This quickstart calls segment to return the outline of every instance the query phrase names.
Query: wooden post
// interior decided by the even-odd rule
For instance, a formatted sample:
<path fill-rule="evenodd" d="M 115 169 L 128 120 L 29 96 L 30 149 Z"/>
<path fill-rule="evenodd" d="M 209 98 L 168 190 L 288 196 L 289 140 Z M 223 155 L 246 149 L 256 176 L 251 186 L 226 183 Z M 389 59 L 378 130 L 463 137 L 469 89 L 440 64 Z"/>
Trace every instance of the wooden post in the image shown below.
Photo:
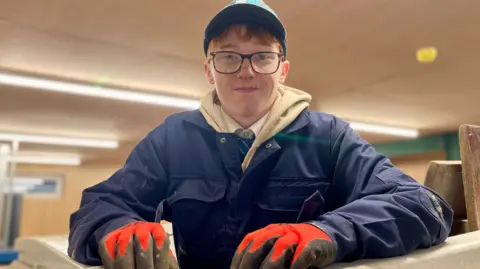
<path fill-rule="evenodd" d="M 460 125 L 459 132 L 459 138 L 460 152 L 462 163 L 464 189 L 468 223 L 470 231 L 475 231 L 480 229 L 480 126 L 466 125 Z"/>
<path fill-rule="evenodd" d="M 454 211 L 454 218 L 452 228 L 449 236 L 453 236 L 469 232 L 466 210 L 464 190 L 462 176 L 462 161 L 431 161 L 428 168 L 425 180 L 424 185 L 432 189 L 442 196 L 447 201 Z"/>
<path fill-rule="evenodd" d="M 432 189 L 442 196 L 450 205 L 454 211 L 454 218 L 463 219 L 467 218 L 466 213 L 464 190 L 462 179 L 462 161 L 431 161 L 428 168 L 425 180 L 424 185 Z"/>

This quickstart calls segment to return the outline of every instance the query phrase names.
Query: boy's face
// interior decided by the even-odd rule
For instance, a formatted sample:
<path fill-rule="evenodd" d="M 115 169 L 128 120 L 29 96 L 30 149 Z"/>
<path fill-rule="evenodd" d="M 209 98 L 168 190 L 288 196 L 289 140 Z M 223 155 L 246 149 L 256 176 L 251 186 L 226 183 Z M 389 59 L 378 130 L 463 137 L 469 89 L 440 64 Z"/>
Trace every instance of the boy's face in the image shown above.
<path fill-rule="evenodd" d="M 271 106 L 275 100 L 277 87 L 285 81 L 290 65 L 288 61 L 279 61 L 279 56 L 275 54 L 280 52 L 278 44 L 266 44 L 255 37 L 249 38 L 242 38 L 240 31 L 236 31 L 230 30 L 222 39 L 214 52 L 217 52 L 216 58 L 205 63 L 205 74 L 210 84 L 215 86 L 220 101 L 225 110 L 238 116 L 248 117 L 263 112 Z M 242 54 L 250 54 L 260 52 L 275 52 L 271 54 L 260 54 L 252 58 L 253 67 L 247 58 L 244 59 L 242 65 L 238 71 L 231 73 L 235 71 L 241 58 L 237 55 L 223 53 L 226 52 L 234 52 Z M 255 70 L 265 73 L 272 73 L 270 74 L 260 74 L 254 71 Z M 232 74 L 223 74 L 225 71 Z"/>

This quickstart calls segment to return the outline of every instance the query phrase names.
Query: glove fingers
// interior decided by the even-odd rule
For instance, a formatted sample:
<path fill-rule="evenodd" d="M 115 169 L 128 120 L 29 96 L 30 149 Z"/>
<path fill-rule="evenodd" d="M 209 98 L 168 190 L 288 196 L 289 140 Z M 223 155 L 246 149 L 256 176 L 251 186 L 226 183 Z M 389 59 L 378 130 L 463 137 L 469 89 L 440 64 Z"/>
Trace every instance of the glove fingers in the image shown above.
<path fill-rule="evenodd" d="M 290 247 L 284 250 L 284 254 L 275 260 L 273 261 L 271 260 L 272 252 L 266 257 L 261 266 L 260 269 L 286 269 L 290 268 L 292 258 L 294 254 L 295 249 L 295 245 Z M 301 268 L 303 269 L 307 268 L 306 266 L 305 268 Z"/>
<path fill-rule="evenodd" d="M 240 248 L 236 251 L 234 256 L 233 256 L 230 269 L 239 269 L 240 267 L 240 265 L 247 250 L 251 244 L 251 241 L 245 248 L 244 246 L 241 250 Z"/>
<path fill-rule="evenodd" d="M 247 235 L 241 243 L 238 248 L 232 260 L 231 269 L 244 269 L 259 268 L 261 264 L 270 251 L 270 250 L 277 239 L 284 235 L 286 231 L 284 226 L 276 224 L 274 225 L 270 225 L 262 229 L 253 232 Z"/>
<path fill-rule="evenodd" d="M 156 241 L 159 244 L 155 244 L 153 245 L 154 263 L 154 268 L 157 269 L 167 269 L 176 264 L 176 261 L 172 260 L 173 257 L 171 256 L 169 239 L 165 232 L 162 233 L 165 233 L 162 240 L 160 237 L 161 242 Z M 158 234 L 156 237 L 159 238 Z"/>
<path fill-rule="evenodd" d="M 170 244 L 168 236 L 161 225 L 154 223 L 137 222 L 139 223 L 127 225 L 109 234 L 103 239 L 99 245 L 99 252 L 103 264 L 103 268 L 108 269 L 131 269 L 135 268 L 150 269 L 178 269 L 178 264 L 173 254 L 170 249 Z"/>
<path fill-rule="evenodd" d="M 145 234 L 136 235 L 134 239 L 135 249 L 135 263 L 136 267 L 134 268 L 154 269 L 154 261 L 153 241 L 150 233 Z"/>
<path fill-rule="evenodd" d="M 170 254 L 168 258 L 169 269 L 179 269 L 179 266 L 177 261 L 174 255 L 173 254 L 173 253 L 170 249 Z"/>
<path fill-rule="evenodd" d="M 155 242 L 156 242 L 157 246 L 157 248 L 161 248 L 163 246 L 164 242 L 164 241 L 169 239 L 168 235 L 164 229 L 160 226 L 156 226 L 152 229 L 151 233 Z M 168 246 L 169 248 L 169 243 Z"/>
<path fill-rule="evenodd" d="M 101 258 L 103 267 L 105 269 L 115 269 L 114 264 L 114 258 L 111 257 L 105 244 L 102 244 L 99 249 L 99 254 Z M 114 244 L 114 252 L 113 256 L 115 255 L 116 249 L 115 245 Z"/>
<path fill-rule="evenodd" d="M 255 233 L 255 235 L 252 239 L 252 244 L 249 249 L 249 253 L 250 252 L 256 251 L 256 249 L 264 245 L 270 239 L 275 237 L 274 241 L 287 233 L 287 231 L 284 226 L 277 226 L 277 227 L 270 229 L 261 230 Z M 269 247 L 271 248 L 275 242 L 270 242 L 273 244 Z"/>
<path fill-rule="evenodd" d="M 295 250 L 296 246 L 298 245 L 299 239 L 298 235 L 294 233 L 287 233 L 286 235 L 278 239 L 275 243 L 272 249 L 263 263 L 261 269 L 271 269 L 286 268 L 290 268 L 291 263 Z"/>
<path fill-rule="evenodd" d="M 336 248 L 333 243 L 325 240 L 320 239 L 316 239 L 311 241 L 304 247 L 298 247 L 295 254 L 291 269 L 298 269 L 311 268 L 318 269 L 323 268 L 328 265 L 334 262 L 336 255 Z"/>
<path fill-rule="evenodd" d="M 133 249 L 133 235 L 135 232 L 135 226 L 130 226 L 119 231 L 120 233 L 118 237 L 117 244 L 117 248 L 116 259 L 120 254 L 120 256 L 124 256 L 130 244 Z"/>
<path fill-rule="evenodd" d="M 238 269 L 244 269 L 261 268 L 262 264 L 270 252 L 272 248 L 276 241 L 280 236 L 271 237 L 253 251 L 251 251 L 254 242 L 252 242 L 246 250 L 239 264 Z"/>
<path fill-rule="evenodd" d="M 103 265 L 104 269 L 114 269 L 114 265 L 113 262 L 115 258 L 116 255 L 117 243 L 120 232 L 112 232 L 114 233 L 108 235 L 99 245 L 99 254 L 101 258 Z"/>
<path fill-rule="evenodd" d="M 132 234 L 122 233 L 119 238 L 116 251 L 116 256 L 113 262 L 113 269 L 128 269 L 135 268 L 135 256 L 133 236 Z"/>
<path fill-rule="evenodd" d="M 284 234 L 284 226 L 281 226 L 277 224 L 272 224 L 262 229 L 255 231 L 251 233 L 247 234 L 241 243 L 238 248 L 238 251 L 242 251 L 247 248 L 248 245 L 249 247 L 254 249 L 263 244 L 265 241 L 274 236 L 280 236 Z M 253 245 L 249 243 L 253 241 Z"/>

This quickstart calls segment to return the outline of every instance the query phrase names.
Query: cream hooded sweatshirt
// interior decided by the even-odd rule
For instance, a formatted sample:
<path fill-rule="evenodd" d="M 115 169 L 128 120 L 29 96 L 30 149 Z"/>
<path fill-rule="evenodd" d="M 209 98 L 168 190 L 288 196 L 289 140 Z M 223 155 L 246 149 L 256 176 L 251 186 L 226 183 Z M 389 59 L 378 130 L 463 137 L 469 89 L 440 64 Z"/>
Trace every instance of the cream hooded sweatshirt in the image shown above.
<path fill-rule="evenodd" d="M 282 130 L 295 120 L 302 111 L 308 107 L 312 97 L 307 93 L 297 89 L 281 85 L 278 90 L 279 93 L 262 128 L 259 133 L 246 156 L 242 164 L 242 170 L 245 171 L 259 146 Z M 228 128 L 226 123 L 223 119 L 221 106 L 214 103 L 213 94 L 215 90 L 213 90 L 202 99 L 200 110 L 209 125 L 218 132 L 228 132 Z"/>

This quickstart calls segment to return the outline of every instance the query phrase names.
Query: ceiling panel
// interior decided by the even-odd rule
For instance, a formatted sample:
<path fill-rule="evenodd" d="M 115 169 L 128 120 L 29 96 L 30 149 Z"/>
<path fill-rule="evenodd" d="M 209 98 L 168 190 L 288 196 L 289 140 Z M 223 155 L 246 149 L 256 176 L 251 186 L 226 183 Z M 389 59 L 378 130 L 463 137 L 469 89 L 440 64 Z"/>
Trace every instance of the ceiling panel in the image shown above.
<path fill-rule="evenodd" d="M 60 35 L 69 35 L 116 45 L 135 48 L 140 48 L 144 50 L 191 57 L 195 59 L 201 59 L 203 30 L 211 16 L 227 3 L 226 1 L 207 1 L 185 0 L 181 2 L 171 1 L 157 1 L 153 0 L 141 1 L 117 0 L 103 0 L 99 1 L 89 0 L 84 1 L 68 0 L 40 0 L 36 1 L 22 0 L 9 1 L 4 1 L 0 6 L 0 15 L 6 19 L 17 24 Z"/>
<path fill-rule="evenodd" d="M 184 60 L 166 56 L 162 57 L 151 52 L 116 46 L 103 43 L 88 41 L 68 36 L 52 36 L 38 30 L 10 24 L 0 24 L 0 35 L 5 37 L 0 46 L 2 53 L 0 60 L 0 67 L 5 69 L 18 70 L 25 72 L 70 79 L 81 80 L 94 83 L 107 79 L 108 83 L 120 85 L 126 87 L 172 94 L 179 94 L 194 97 L 202 96 L 209 87 L 203 73 L 203 63 Z"/>
<path fill-rule="evenodd" d="M 406 128 L 416 128 L 428 130 L 434 124 L 443 126 L 449 123 L 453 123 L 458 121 L 457 115 L 452 115 L 449 111 L 445 111 L 441 109 L 432 109 L 428 107 L 419 106 L 407 101 L 400 101 L 396 99 L 380 93 L 372 94 L 366 94 L 363 92 L 352 92 L 344 95 L 340 95 L 330 98 L 321 104 L 322 110 L 336 115 L 350 121 L 356 121 L 368 123 L 380 124 Z"/>
<path fill-rule="evenodd" d="M 167 115 L 181 110 L 144 104 L 94 98 L 26 89 L 6 87 L 0 87 L 1 96 L 0 101 L 0 131 L 36 133 L 44 134 L 102 139 L 118 139 L 122 141 L 135 141 L 162 122 Z"/>

